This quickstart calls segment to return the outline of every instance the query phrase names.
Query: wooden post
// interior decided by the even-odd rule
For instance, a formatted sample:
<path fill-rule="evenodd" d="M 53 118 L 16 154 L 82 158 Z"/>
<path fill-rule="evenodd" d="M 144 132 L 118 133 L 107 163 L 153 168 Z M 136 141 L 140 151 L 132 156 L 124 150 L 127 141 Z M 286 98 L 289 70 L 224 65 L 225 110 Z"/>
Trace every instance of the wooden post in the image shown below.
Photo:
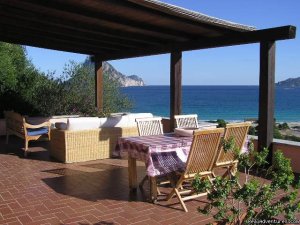
<path fill-rule="evenodd" d="M 103 76 L 102 65 L 102 61 L 99 57 L 95 56 L 95 105 L 100 113 L 103 109 Z"/>
<path fill-rule="evenodd" d="M 181 114 L 182 108 L 182 52 L 180 51 L 176 51 L 171 53 L 170 68 L 170 130 L 173 131 L 175 126 L 174 114 L 175 115 Z"/>
<path fill-rule="evenodd" d="M 260 42 L 260 67 L 259 90 L 259 120 L 258 143 L 258 151 L 265 147 L 269 148 L 271 154 L 268 156 L 268 160 L 271 164 L 272 156 L 272 148 L 274 124 L 275 86 L 275 48 L 276 44 L 273 40 L 272 42 Z"/>

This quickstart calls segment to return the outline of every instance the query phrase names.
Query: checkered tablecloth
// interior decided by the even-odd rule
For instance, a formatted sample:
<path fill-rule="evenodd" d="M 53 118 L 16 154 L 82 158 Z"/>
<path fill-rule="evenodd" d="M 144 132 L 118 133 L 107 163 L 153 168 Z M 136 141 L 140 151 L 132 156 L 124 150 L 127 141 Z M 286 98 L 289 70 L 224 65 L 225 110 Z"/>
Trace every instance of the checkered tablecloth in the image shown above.
<path fill-rule="evenodd" d="M 127 155 L 138 160 L 144 161 L 146 165 L 147 175 L 152 176 L 152 177 L 169 173 L 173 171 L 180 170 L 184 168 L 190 148 L 192 141 L 192 137 L 179 137 L 173 134 L 167 134 L 163 135 L 149 136 L 125 137 L 119 138 L 118 148 L 116 149 L 115 153 L 122 157 Z"/>

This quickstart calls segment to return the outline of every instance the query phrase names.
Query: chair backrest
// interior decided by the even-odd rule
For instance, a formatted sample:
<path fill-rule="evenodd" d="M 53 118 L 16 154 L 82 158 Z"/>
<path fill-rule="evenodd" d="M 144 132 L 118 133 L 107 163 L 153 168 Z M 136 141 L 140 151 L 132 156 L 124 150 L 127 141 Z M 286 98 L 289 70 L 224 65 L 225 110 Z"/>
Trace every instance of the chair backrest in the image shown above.
<path fill-rule="evenodd" d="M 136 119 L 138 130 L 139 136 L 158 135 L 164 134 L 163 133 L 162 118 L 160 117 L 156 117 L 152 118 L 138 118 Z"/>
<path fill-rule="evenodd" d="M 176 127 L 179 128 L 185 127 L 192 128 L 198 128 L 198 125 L 197 114 L 192 114 L 190 115 L 176 115 L 174 116 L 176 124 Z"/>
<path fill-rule="evenodd" d="M 4 111 L 5 120 L 6 124 L 6 129 L 17 132 L 17 133 L 24 134 L 24 128 L 25 118 L 21 115 L 20 114 L 13 111 Z"/>
<path fill-rule="evenodd" d="M 227 124 L 225 130 L 224 139 L 227 140 L 232 137 L 234 138 L 235 146 L 237 148 L 240 150 L 242 149 L 245 143 L 247 136 L 249 128 L 252 124 L 248 122 L 243 122 L 245 123 L 237 123 Z M 223 164 L 230 163 L 235 160 L 235 156 L 234 152 L 230 151 L 225 152 L 222 145 L 220 145 L 220 148 L 219 155 L 216 162 L 218 164 Z"/>
<path fill-rule="evenodd" d="M 215 129 L 198 131 L 194 131 L 193 139 L 191 147 L 188 158 L 186 164 L 186 169 L 184 175 L 193 175 L 199 173 L 211 172 L 216 158 L 218 154 L 220 142 L 221 138 L 224 133 L 224 128 L 217 128 Z"/>

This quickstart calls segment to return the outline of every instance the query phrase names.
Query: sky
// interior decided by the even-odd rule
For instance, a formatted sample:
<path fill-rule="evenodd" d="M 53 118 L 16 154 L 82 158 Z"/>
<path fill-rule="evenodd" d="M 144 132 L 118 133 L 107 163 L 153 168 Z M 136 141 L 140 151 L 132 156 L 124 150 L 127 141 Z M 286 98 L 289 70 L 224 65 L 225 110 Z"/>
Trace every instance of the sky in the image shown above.
<path fill-rule="evenodd" d="M 183 85 L 257 85 L 259 80 L 259 44 L 252 44 L 238 46 L 183 52 Z M 162 0 L 165 2 L 192 10 L 211 16 L 246 25 L 250 25 L 259 29 L 263 29 L 288 25 L 293 25 L 300 29 L 300 0 L 250 0 L 246 1 L 234 0 Z M 170 54 L 159 55 L 119 60 L 109 61 L 116 69 L 126 75 L 137 75 L 141 77 L 147 85 L 169 85 L 170 63 Z M 280 41 L 276 41 L 276 59 L 275 78 L 276 82 L 289 78 L 300 77 L 300 39 L 296 34 L 296 39 Z M 88 56 L 84 55 L 43 49 L 30 47 L 27 47 L 27 52 L 29 57 L 37 68 L 44 72 L 55 71 L 57 75 L 61 74 L 65 64 L 71 61 L 82 62 Z"/>

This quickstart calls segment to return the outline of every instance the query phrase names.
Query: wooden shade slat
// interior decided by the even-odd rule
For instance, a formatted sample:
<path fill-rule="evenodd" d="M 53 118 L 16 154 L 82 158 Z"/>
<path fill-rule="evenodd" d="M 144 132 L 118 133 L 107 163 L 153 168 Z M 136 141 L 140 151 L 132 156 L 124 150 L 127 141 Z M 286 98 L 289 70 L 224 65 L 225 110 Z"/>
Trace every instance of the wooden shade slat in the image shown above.
<path fill-rule="evenodd" d="M 178 12 L 174 11 L 173 6 L 161 5 L 157 2 L 146 0 L 150 5 L 144 0 L 138 1 L 104 0 L 100 1 L 92 0 L 55 0 L 51 1 L 29 0 L 0 0 L 1 27 L 14 34 L 13 42 L 19 44 L 27 44 L 32 46 L 62 50 L 81 53 L 86 52 L 101 55 L 102 60 L 110 60 L 169 53 L 176 51 L 184 51 L 253 43 L 264 41 L 272 41 L 295 38 L 295 27 L 291 26 L 249 32 L 247 28 L 203 15 L 177 8 Z M 46 43 L 38 39 L 53 38 L 54 34 L 57 39 L 57 43 Z M 32 30 L 35 34 L 37 41 L 28 40 L 28 35 Z M 0 41 L 8 41 L 8 35 L 0 33 Z M 60 41 L 69 46 L 60 46 Z M 205 19 L 195 18 L 199 16 Z M 9 29 L 6 25 L 12 25 Z M 158 4 L 156 8 L 152 5 Z M 164 6 L 167 12 L 163 11 Z"/>
<path fill-rule="evenodd" d="M 64 36 L 72 38 L 73 37 L 79 38 L 83 41 L 92 41 L 96 43 L 108 45 L 113 45 L 118 48 L 127 47 L 130 49 L 142 49 L 146 46 L 150 47 L 154 43 L 148 44 L 150 43 L 143 43 L 127 40 L 118 39 L 110 37 L 104 35 L 99 32 L 95 32 L 87 30 L 73 29 L 73 27 L 66 27 L 62 25 L 58 24 L 54 24 L 48 23 L 46 32 L 51 35 L 59 35 L 63 34 Z M 0 24 L 9 25 L 17 30 L 23 30 L 23 33 L 27 33 L 29 28 L 37 32 L 40 32 L 40 34 L 44 34 L 45 30 L 44 28 L 46 24 L 40 20 L 35 20 L 34 18 L 30 17 L 23 18 L 20 16 L 6 12 L 1 12 L 0 15 L 3 18 L 0 20 Z M 159 46 L 158 44 L 154 46 Z M 84 35 L 81 34 L 84 32 Z"/>
<path fill-rule="evenodd" d="M 112 20 L 118 23 L 136 25 L 136 27 L 142 27 L 152 30 L 151 26 L 155 26 L 155 27 L 168 33 L 172 33 L 177 34 L 180 32 L 180 36 L 190 38 L 194 34 L 205 33 L 216 32 L 216 27 L 211 26 L 207 24 L 200 24 L 203 26 L 199 29 L 199 23 L 182 18 L 178 18 L 172 15 L 167 14 L 160 11 L 150 9 L 135 3 L 129 1 L 125 1 L 103 0 L 102 1 L 86 0 L 84 2 L 80 0 L 54 0 L 52 5 L 64 5 L 65 8 L 69 10 L 73 10 L 84 14 L 91 15 L 95 14 L 97 16 L 101 15 L 103 19 Z M 217 31 L 221 34 L 227 33 L 229 31 L 223 27 L 219 27 Z M 139 24 L 135 22 L 135 21 L 139 21 Z M 104 15 L 111 15 L 105 17 Z"/>
<path fill-rule="evenodd" d="M 100 13 L 97 18 L 90 16 L 92 15 L 87 16 L 82 13 L 75 13 L 65 9 L 63 5 L 58 5 L 54 4 L 49 1 L 26 1 L 10 0 L 8 1 L 4 1 L 4 5 L 29 11 L 41 14 L 45 16 L 56 18 L 60 18 L 60 23 L 63 23 L 67 20 L 74 21 L 73 26 L 76 26 L 76 23 L 83 23 L 91 25 L 96 26 L 100 29 L 105 29 L 109 30 L 122 31 L 134 34 L 145 34 L 151 37 L 155 37 L 164 39 L 183 40 L 181 41 L 187 40 L 187 38 L 183 38 L 184 34 L 180 35 L 180 32 L 166 29 L 167 30 L 162 30 L 161 28 L 149 27 L 145 24 L 131 24 L 129 20 L 127 25 L 125 21 L 121 22 L 115 22 L 113 18 L 109 18 L 109 16 L 102 18 Z M 42 4 L 48 4 L 45 6 Z M 56 7 L 58 8 L 51 8 Z"/>

